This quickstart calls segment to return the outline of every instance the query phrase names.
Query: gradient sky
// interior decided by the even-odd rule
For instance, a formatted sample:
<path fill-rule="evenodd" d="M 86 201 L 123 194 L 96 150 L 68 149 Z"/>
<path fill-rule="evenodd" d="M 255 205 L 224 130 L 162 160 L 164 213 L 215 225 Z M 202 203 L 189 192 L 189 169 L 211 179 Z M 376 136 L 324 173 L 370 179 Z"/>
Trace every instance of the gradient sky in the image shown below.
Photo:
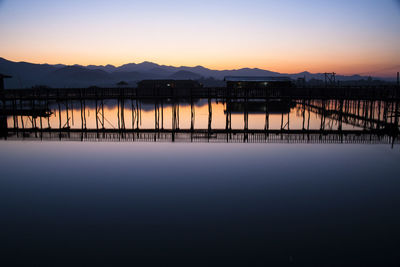
<path fill-rule="evenodd" d="M 298 72 L 306 70 L 313 72 L 335 71 L 342 74 L 354 73 L 393 76 L 400 68 L 400 0 L 340 0 L 332 1 L 310 0 L 194 0 L 143 0 L 139 1 L 117 0 L 110 1 L 98 0 L 0 0 L 0 56 L 10 60 L 40 63 L 89 64 L 108 64 L 120 65 L 132 62 L 150 61 L 165 65 L 188 66 L 202 65 L 214 69 L 234 69 L 244 67 L 255 67 L 282 72 Z"/>

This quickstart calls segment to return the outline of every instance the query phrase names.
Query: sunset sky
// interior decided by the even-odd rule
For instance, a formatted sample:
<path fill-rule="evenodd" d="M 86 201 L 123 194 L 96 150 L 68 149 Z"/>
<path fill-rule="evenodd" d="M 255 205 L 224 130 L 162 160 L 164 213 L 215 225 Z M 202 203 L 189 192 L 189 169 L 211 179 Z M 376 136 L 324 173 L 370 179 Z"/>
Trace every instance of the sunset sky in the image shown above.
<path fill-rule="evenodd" d="M 259 68 L 288 73 L 305 71 L 316 72 L 335 71 L 341 74 L 369 74 L 383 76 L 394 76 L 400 69 L 400 1 L 390 0 L 340 0 L 332 1 L 310 0 L 201 0 L 171 0 L 167 1 L 155 0 L 138 1 L 118 0 L 109 1 L 95 0 L 0 0 L 0 56 L 9 60 L 56 64 L 107 64 L 120 65 L 133 62 L 151 61 L 160 64 L 179 66 L 193 66 L 200 65 L 214 69 L 235 69 L 244 67 Z"/>

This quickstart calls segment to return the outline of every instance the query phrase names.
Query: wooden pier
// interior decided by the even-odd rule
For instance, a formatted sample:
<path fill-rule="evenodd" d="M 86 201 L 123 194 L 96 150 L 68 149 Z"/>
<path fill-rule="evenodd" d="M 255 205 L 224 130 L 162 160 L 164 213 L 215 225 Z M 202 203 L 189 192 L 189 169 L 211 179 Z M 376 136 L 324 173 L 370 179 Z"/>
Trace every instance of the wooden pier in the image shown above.
<path fill-rule="evenodd" d="M 1 104 L 0 121 L 0 137 L 5 139 L 78 140 L 116 140 L 139 141 L 147 140 L 160 141 L 177 141 L 181 140 L 193 142 L 201 141 L 208 142 L 220 141 L 231 142 L 303 142 L 307 143 L 330 142 L 347 143 L 351 142 L 390 143 L 395 144 L 398 136 L 400 111 L 398 86 L 374 88 L 365 87 L 315 88 L 268 88 L 262 89 L 196 88 L 175 92 L 173 88 L 166 90 L 143 91 L 138 88 L 119 88 L 41 89 L 1 90 L 0 95 Z M 195 129 L 195 104 L 200 98 L 208 102 L 208 127 L 204 129 Z M 111 99 L 117 102 L 117 117 L 118 126 L 114 129 L 106 129 L 106 119 L 104 115 L 104 102 Z M 225 129 L 212 129 L 213 112 L 212 101 L 218 101 L 225 104 Z M 154 129 L 141 129 L 141 109 L 142 103 L 154 105 Z M 249 114 L 258 110 L 265 116 L 265 128 L 260 130 L 249 129 Z M 189 129 L 180 129 L 180 101 L 190 105 L 191 121 Z M 293 105 L 301 107 L 302 129 L 291 129 L 289 113 Z M 88 129 L 86 115 L 89 101 L 93 106 L 96 116 L 95 129 Z M 73 122 L 73 104 L 79 105 L 81 125 L 80 129 L 71 129 L 71 114 Z M 164 129 L 164 108 L 167 104 L 172 107 L 172 129 Z M 270 117 L 278 108 L 281 115 L 280 129 L 270 129 Z M 243 129 L 232 129 L 232 113 L 243 113 Z M 320 129 L 310 129 L 310 112 L 320 117 Z M 50 125 L 49 118 L 53 112 L 58 115 L 59 123 L 56 127 Z M 353 125 L 358 130 L 344 130 L 342 124 Z M 29 118 L 31 128 L 27 126 L 22 119 L 23 116 Z M 131 117 L 131 126 L 125 122 L 126 115 Z M 326 123 L 327 119 L 337 124 L 336 128 Z M 12 117 L 12 128 L 8 124 L 7 117 Z M 50 105 L 56 105 L 56 109 L 51 110 Z M 62 114 L 67 117 L 62 120 Z"/>
<path fill-rule="evenodd" d="M 400 96 L 398 87 L 394 85 L 393 86 L 371 87 L 349 87 L 327 88 L 272 88 L 262 89 L 258 88 L 238 89 L 231 89 L 224 87 L 202 88 L 195 88 L 185 91 L 181 90 L 177 91 L 172 88 L 167 90 L 155 90 L 145 91 L 138 88 L 80 88 L 58 89 L 39 88 L 33 89 L 10 89 L 0 91 L 0 98 L 2 101 L 23 100 L 27 101 L 32 100 L 42 101 L 55 100 L 79 100 L 84 99 L 88 100 L 103 99 L 157 99 L 190 98 L 237 99 L 279 99 L 286 98 L 299 100 L 304 99 L 337 99 L 360 100 L 398 100 Z"/>
<path fill-rule="evenodd" d="M 227 108 L 224 113 L 226 122 L 224 129 L 212 129 L 213 112 L 211 99 L 207 99 L 208 120 L 206 129 L 197 129 L 195 123 L 195 110 L 196 106 L 194 101 L 187 103 L 190 107 L 190 128 L 184 129 L 180 126 L 179 102 L 170 102 L 166 103 L 159 99 L 154 100 L 154 129 L 141 128 L 142 104 L 140 100 L 129 100 L 119 99 L 117 103 L 117 111 L 114 115 L 118 123 L 116 127 L 106 128 L 107 119 L 104 114 L 104 100 L 91 100 L 91 108 L 95 113 L 95 124 L 95 128 L 88 128 L 87 114 L 88 104 L 86 100 L 80 101 L 54 102 L 57 108 L 53 110 L 58 120 L 58 125 L 51 125 L 49 119 L 50 109 L 46 112 L 39 116 L 34 112 L 20 114 L 19 110 L 10 117 L 11 121 L 7 121 L 7 116 L 1 116 L 0 138 L 10 140 L 18 139 L 23 140 L 120 141 L 183 142 L 217 142 L 272 143 L 342 143 L 397 144 L 399 129 L 399 107 L 398 102 L 388 101 L 350 101 L 336 100 L 324 101 L 318 100 L 294 101 L 296 107 L 300 113 L 302 124 L 301 129 L 292 129 L 289 113 L 274 114 L 281 117 L 280 129 L 271 129 L 270 122 L 269 101 L 263 102 L 265 106 L 265 122 L 264 129 L 249 129 L 249 111 L 244 102 L 243 119 L 243 129 L 232 129 L 232 110 Z M 164 128 L 164 109 L 168 104 L 172 111 L 170 128 Z M 80 117 L 80 128 L 73 128 L 72 123 L 74 116 L 73 104 L 79 107 L 80 113 L 74 115 Z M 320 125 L 318 129 L 310 127 L 310 118 L 311 112 L 320 118 Z M 352 125 L 354 129 L 343 129 L 343 124 Z M 131 117 L 131 125 L 126 124 L 126 117 Z M 22 118 L 28 118 L 29 124 Z M 226 101 L 225 106 L 230 107 Z M 328 118 L 332 123 L 327 123 Z"/>
<path fill-rule="evenodd" d="M 122 142 L 166 142 L 219 143 L 293 143 L 316 144 L 324 143 L 341 144 L 399 144 L 399 140 L 394 136 L 388 135 L 387 130 L 372 130 L 368 131 L 360 130 L 273 130 L 236 130 L 214 129 L 210 130 L 206 129 L 193 130 L 187 129 L 175 129 L 177 130 L 165 129 L 156 130 L 150 129 L 123 130 L 107 129 L 100 130 L 92 129 L 39 129 L 31 128 L 19 129 L 11 128 L 7 130 L 7 140 L 63 141 Z"/>

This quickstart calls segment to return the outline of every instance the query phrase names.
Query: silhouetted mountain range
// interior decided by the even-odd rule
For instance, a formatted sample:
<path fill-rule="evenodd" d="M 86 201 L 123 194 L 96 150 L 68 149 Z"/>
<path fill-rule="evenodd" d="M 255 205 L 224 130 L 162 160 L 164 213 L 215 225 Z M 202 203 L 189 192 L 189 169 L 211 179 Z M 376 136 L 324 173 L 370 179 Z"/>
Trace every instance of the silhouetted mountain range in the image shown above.
<path fill-rule="evenodd" d="M 307 72 L 303 72 L 295 74 L 284 74 L 256 68 L 246 68 L 234 70 L 212 70 L 201 66 L 191 67 L 176 67 L 156 64 L 151 62 L 145 62 L 137 64 L 131 63 L 116 67 L 112 65 L 100 66 L 93 65 L 85 66 L 77 65 L 69 66 L 61 64 L 54 65 L 44 64 L 35 64 L 24 62 L 13 62 L 0 57 L 0 73 L 5 74 L 12 75 L 13 79 L 6 79 L 6 88 L 28 88 L 39 85 L 43 85 L 51 87 L 77 87 L 100 86 L 115 86 L 118 82 L 123 81 L 127 82 L 130 86 L 135 86 L 138 81 L 145 79 L 184 79 L 199 80 L 206 85 L 223 86 L 224 84 L 223 80 L 225 76 L 287 76 L 296 79 L 300 77 L 304 77 L 308 80 L 313 79 L 324 79 L 324 74 L 318 73 L 314 74 Z M 368 78 L 357 75 L 349 76 L 342 76 L 338 75 L 337 79 L 343 81 L 366 79 Z"/>

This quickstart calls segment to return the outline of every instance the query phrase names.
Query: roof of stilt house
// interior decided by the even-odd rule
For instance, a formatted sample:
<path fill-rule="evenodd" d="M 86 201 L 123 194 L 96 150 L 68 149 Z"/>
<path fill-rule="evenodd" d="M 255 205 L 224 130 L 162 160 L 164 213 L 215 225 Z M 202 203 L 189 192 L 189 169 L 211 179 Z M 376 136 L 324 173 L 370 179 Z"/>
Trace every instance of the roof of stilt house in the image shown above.
<path fill-rule="evenodd" d="M 231 82 L 290 82 L 291 80 L 290 78 L 286 77 L 272 77 L 254 76 L 228 76 L 224 78 L 224 81 Z"/>
<path fill-rule="evenodd" d="M 0 73 L 0 78 L 11 78 L 13 77 L 9 75 L 5 75 Z"/>

